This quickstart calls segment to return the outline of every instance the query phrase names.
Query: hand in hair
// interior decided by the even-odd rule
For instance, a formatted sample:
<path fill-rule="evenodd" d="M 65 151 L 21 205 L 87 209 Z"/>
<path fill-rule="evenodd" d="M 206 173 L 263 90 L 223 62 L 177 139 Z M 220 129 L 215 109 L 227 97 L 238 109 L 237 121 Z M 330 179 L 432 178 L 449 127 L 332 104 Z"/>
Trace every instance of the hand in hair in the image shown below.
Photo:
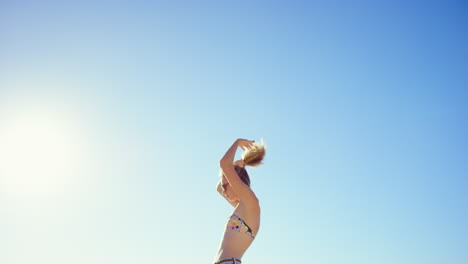
<path fill-rule="evenodd" d="M 242 149 L 245 151 L 246 150 L 253 147 L 253 143 L 256 141 L 254 141 L 243 139 L 237 139 L 237 145 Z"/>

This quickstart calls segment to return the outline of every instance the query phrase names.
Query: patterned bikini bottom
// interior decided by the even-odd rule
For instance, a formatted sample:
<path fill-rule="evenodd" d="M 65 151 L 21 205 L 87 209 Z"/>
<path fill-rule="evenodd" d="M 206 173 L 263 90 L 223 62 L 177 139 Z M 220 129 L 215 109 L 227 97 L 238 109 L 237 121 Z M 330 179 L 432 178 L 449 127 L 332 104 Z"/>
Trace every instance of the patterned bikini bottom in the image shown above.
<path fill-rule="evenodd" d="M 215 263 L 213 264 L 240 264 L 241 262 L 241 260 L 237 258 L 225 258 L 227 259 L 223 259 L 219 260 Z"/>

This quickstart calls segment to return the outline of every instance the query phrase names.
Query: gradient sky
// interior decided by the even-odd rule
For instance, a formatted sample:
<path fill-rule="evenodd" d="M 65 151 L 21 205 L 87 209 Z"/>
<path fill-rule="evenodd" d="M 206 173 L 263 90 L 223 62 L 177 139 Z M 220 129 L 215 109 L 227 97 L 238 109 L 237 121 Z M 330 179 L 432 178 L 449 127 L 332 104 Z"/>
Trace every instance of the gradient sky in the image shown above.
<path fill-rule="evenodd" d="M 262 209 L 261 227 L 256 239 L 242 259 L 245 264 L 315 263 L 326 264 L 363 264 L 468 263 L 468 105 L 468 5 L 463 1 L 72 1 L 4 1 L 0 1 L 0 264 L 213 263 L 227 219 L 233 209 L 216 191 L 220 159 L 236 138 L 264 139 L 269 148 L 263 166 L 248 169 Z"/>

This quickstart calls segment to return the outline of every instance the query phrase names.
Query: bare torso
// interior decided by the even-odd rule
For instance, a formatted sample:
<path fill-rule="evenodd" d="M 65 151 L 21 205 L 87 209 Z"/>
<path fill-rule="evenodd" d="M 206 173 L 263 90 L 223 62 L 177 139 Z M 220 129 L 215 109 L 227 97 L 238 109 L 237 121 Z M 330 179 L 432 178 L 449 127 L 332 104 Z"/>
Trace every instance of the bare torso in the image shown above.
<path fill-rule="evenodd" d="M 230 258 L 235 257 L 241 259 L 244 254 L 254 240 L 250 235 L 226 228 L 226 224 L 224 227 L 225 229 L 223 237 L 221 243 L 220 247 L 216 256 L 214 262 L 216 262 L 220 259 Z M 235 209 L 233 213 L 242 218 L 245 222 L 252 230 L 254 235 L 256 236 L 259 230 L 260 226 L 260 206 L 248 207 L 241 201 Z"/>

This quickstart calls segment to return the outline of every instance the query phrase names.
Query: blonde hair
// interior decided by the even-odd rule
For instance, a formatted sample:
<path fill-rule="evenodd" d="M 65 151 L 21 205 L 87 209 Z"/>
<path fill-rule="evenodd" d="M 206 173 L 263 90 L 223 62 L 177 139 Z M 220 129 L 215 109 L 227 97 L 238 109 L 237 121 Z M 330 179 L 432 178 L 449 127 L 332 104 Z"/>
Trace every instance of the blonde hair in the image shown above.
<path fill-rule="evenodd" d="M 242 155 L 242 159 L 244 162 L 245 166 L 251 166 L 255 167 L 261 165 L 265 155 L 266 151 L 266 145 L 262 138 L 260 142 L 261 143 L 253 143 L 253 147 L 246 150 Z M 250 178 L 245 167 L 241 167 L 236 165 L 235 169 L 240 178 L 244 183 L 250 187 Z"/>
<path fill-rule="evenodd" d="M 255 167 L 265 163 L 261 162 L 264 158 L 266 151 L 266 145 L 263 139 L 261 139 L 260 143 L 253 143 L 253 147 L 246 150 L 242 155 L 242 159 L 244 162 L 245 166 L 251 166 Z M 241 167 L 235 164 L 234 168 L 240 178 L 244 183 L 250 187 L 250 178 L 245 167 Z M 226 177 L 221 169 L 220 173 L 220 177 Z"/>
<path fill-rule="evenodd" d="M 254 144 L 253 142 L 253 147 L 246 150 L 242 155 L 242 159 L 244 162 L 246 166 L 251 166 L 255 167 L 261 165 L 266 152 L 266 145 L 262 138 L 260 142 L 260 143 L 255 142 Z"/>

